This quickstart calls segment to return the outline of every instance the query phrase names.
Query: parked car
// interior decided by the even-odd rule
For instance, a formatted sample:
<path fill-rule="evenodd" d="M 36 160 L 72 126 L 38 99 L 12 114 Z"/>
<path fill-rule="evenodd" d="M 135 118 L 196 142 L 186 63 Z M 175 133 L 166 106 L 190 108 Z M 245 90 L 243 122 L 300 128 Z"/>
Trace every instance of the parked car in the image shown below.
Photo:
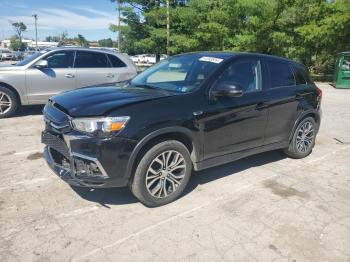
<path fill-rule="evenodd" d="M 20 51 L 16 51 L 12 54 L 14 54 L 14 60 L 20 61 L 21 60 L 24 58 L 24 53 Z"/>
<path fill-rule="evenodd" d="M 14 60 L 15 58 L 15 57 L 14 53 L 9 50 L 7 50 L 3 49 L 1 52 L 1 60 Z"/>
<path fill-rule="evenodd" d="M 138 64 L 143 63 L 144 63 L 145 59 L 145 55 L 141 54 L 139 55 L 135 55 L 130 57 L 133 62 Z"/>
<path fill-rule="evenodd" d="M 60 177 L 71 185 L 96 188 L 130 186 L 132 192 L 141 202 L 148 206 L 157 206 L 169 203 L 179 197 L 188 183 L 192 170 L 200 170 L 230 162 L 254 154 L 270 150 L 283 149 L 287 155 L 296 158 L 303 158 L 311 153 L 320 124 L 320 105 L 322 94 L 310 78 L 304 66 L 287 59 L 259 54 L 219 52 L 202 52 L 174 56 L 161 62 L 138 75 L 130 81 L 109 86 L 80 89 L 58 95 L 49 100 L 44 109 L 44 116 L 46 127 L 42 134 L 42 142 L 46 145 L 44 155 L 49 165 Z"/>
<path fill-rule="evenodd" d="M 130 57 L 131 59 L 134 63 L 143 64 L 155 64 L 156 62 L 156 55 L 154 54 L 142 54 L 138 55 L 135 55 Z M 160 61 L 161 61 L 167 58 L 167 55 L 162 54 L 161 56 L 160 54 Z"/>
<path fill-rule="evenodd" d="M 33 55 L 21 61 L 14 66 L 0 67 L 0 118 L 12 116 L 20 105 L 41 104 L 45 104 L 50 97 L 61 92 L 97 84 L 123 81 L 133 78 L 137 73 L 137 68 L 127 55 L 119 54 L 112 51 L 82 48 L 56 48 L 34 53 Z"/>

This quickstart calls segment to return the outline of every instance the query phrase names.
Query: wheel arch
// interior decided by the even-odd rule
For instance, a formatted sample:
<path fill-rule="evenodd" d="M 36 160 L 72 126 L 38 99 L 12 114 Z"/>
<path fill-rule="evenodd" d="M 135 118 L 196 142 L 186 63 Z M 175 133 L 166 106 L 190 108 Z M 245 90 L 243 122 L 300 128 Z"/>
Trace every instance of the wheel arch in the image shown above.
<path fill-rule="evenodd" d="M 199 144 L 192 131 L 186 128 L 182 127 L 167 127 L 169 128 L 164 128 L 154 131 L 147 135 L 137 144 L 135 148 L 131 154 L 126 170 L 126 176 L 131 183 L 133 176 L 133 174 L 139 161 L 144 153 L 145 152 L 154 145 L 162 141 L 169 140 L 176 140 L 184 144 L 189 151 L 191 156 L 192 163 L 199 161 L 200 155 L 200 148 Z"/>
<path fill-rule="evenodd" d="M 303 112 L 297 119 L 294 124 L 292 131 L 290 134 L 289 138 L 289 142 L 292 140 L 294 133 L 296 129 L 300 122 L 304 120 L 304 119 L 308 117 L 312 117 L 315 121 L 317 125 L 316 127 L 317 131 L 318 132 L 320 124 L 321 118 L 320 114 L 318 111 L 314 110 L 310 110 Z"/>

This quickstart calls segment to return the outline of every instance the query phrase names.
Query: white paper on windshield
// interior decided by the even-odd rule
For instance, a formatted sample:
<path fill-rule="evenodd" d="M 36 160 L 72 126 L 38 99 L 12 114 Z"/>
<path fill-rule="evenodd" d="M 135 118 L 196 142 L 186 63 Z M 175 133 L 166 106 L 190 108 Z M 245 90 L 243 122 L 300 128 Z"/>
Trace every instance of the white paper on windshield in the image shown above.
<path fill-rule="evenodd" d="M 203 61 L 209 62 L 216 63 L 217 63 L 217 64 L 222 62 L 223 60 L 223 59 L 212 57 L 202 56 L 204 57 L 202 57 L 198 60 Z"/>

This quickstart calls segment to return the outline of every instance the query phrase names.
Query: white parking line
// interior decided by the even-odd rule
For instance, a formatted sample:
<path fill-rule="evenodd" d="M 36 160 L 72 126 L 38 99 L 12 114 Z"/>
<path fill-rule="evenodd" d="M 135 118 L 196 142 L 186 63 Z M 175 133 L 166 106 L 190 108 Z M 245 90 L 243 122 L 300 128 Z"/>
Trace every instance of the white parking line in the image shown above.
<path fill-rule="evenodd" d="M 34 149 L 30 150 L 22 151 L 14 153 L 14 155 L 24 155 L 34 153 L 40 152 L 40 149 Z"/>
<path fill-rule="evenodd" d="M 29 186 L 34 185 L 40 183 L 44 183 L 54 179 L 54 176 L 50 177 L 46 177 L 40 178 L 28 179 L 16 182 L 11 186 L 0 187 L 0 191 L 4 190 L 8 190 L 14 187 L 15 186 L 20 186 L 18 185 L 25 186 Z"/>
<path fill-rule="evenodd" d="M 274 174 L 259 180 L 256 183 L 243 186 L 227 195 L 217 198 L 202 205 L 196 207 L 192 209 L 188 210 L 164 220 L 150 226 L 144 228 L 138 231 L 118 240 L 112 243 L 95 249 L 84 255 L 72 259 L 72 262 L 75 262 L 81 260 L 97 253 L 106 249 L 108 249 L 116 246 L 123 243 L 128 240 L 136 237 L 162 225 L 177 219 L 177 218 L 186 216 L 187 215 L 205 207 L 211 206 L 213 204 L 218 202 L 219 201 L 227 199 L 231 199 L 232 195 L 249 188 L 264 181 L 278 176 L 278 174 Z"/>
<path fill-rule="evenodd" d="M 155 228 L 172 221 L 180 217 L 182 217 L 194 212 L 200 209 L 213 205 L 213 204 L 226 199 L 231 199 L 232 195 L 261 183 L 266 180 L 279 176 L 278 174 L 274 174 L 263 178 L 259 180 L 255 183 L 244 186 L 225 196 L 223 196 L 196 207 L 192 209 L 188 210 L 164 220 L 150 226 L 144 228 L 138 231 L 116 241 L 112 243 L 95 249 L 86 254 L 72 259 L 72 262 L 75 262 L 86 258 L 99 252 L 116 246 L 125 242 L 130 239 L 134 238 Z M 320 161 L 336 153 L 336 152 L 350 148 L 350 145 L 341 148 L 323 156 L 312 160 L 307 163 L 310 163 Z"/>
<path fill-rule="evenodd" d="M 75 216 L 81 215 L 86 213 L 91 212 L 100 208 L 97 206 L 93 206 L 91 207 L 87 207 L 78 209 L 65 213 L 60 214 L 56 217 L 61 218 L 65 218 Z"/>
<path fill-rule="evenodd" d="M 320 161 L 326 159 L 326 158 L 335 154 L 340 151 L 345 150 L 349 148 L 350 148 L 350 145 L 346 145 L 348 146 L 345 146 L 331 152 L 320 157 L 318 157 L 309 161 L 306 161 L 307 165 L 308 164 Z"/>

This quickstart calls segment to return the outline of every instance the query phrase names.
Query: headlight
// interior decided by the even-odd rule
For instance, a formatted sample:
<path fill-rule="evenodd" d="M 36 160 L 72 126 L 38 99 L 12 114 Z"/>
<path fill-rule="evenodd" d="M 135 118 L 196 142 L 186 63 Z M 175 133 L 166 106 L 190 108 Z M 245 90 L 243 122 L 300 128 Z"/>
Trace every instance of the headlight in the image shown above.
<path fill-rule="evenodd" d="M 111 133 L 121 131 L 126 125 L 130 118 L 129 116 L 123 116 L 119 117 L 113 117 L 91 118 L 77 118 L 72 120 L 72 124 L 74 129 L 84 132 L 89 133 L 103 132 L 104 133 Z"/>

